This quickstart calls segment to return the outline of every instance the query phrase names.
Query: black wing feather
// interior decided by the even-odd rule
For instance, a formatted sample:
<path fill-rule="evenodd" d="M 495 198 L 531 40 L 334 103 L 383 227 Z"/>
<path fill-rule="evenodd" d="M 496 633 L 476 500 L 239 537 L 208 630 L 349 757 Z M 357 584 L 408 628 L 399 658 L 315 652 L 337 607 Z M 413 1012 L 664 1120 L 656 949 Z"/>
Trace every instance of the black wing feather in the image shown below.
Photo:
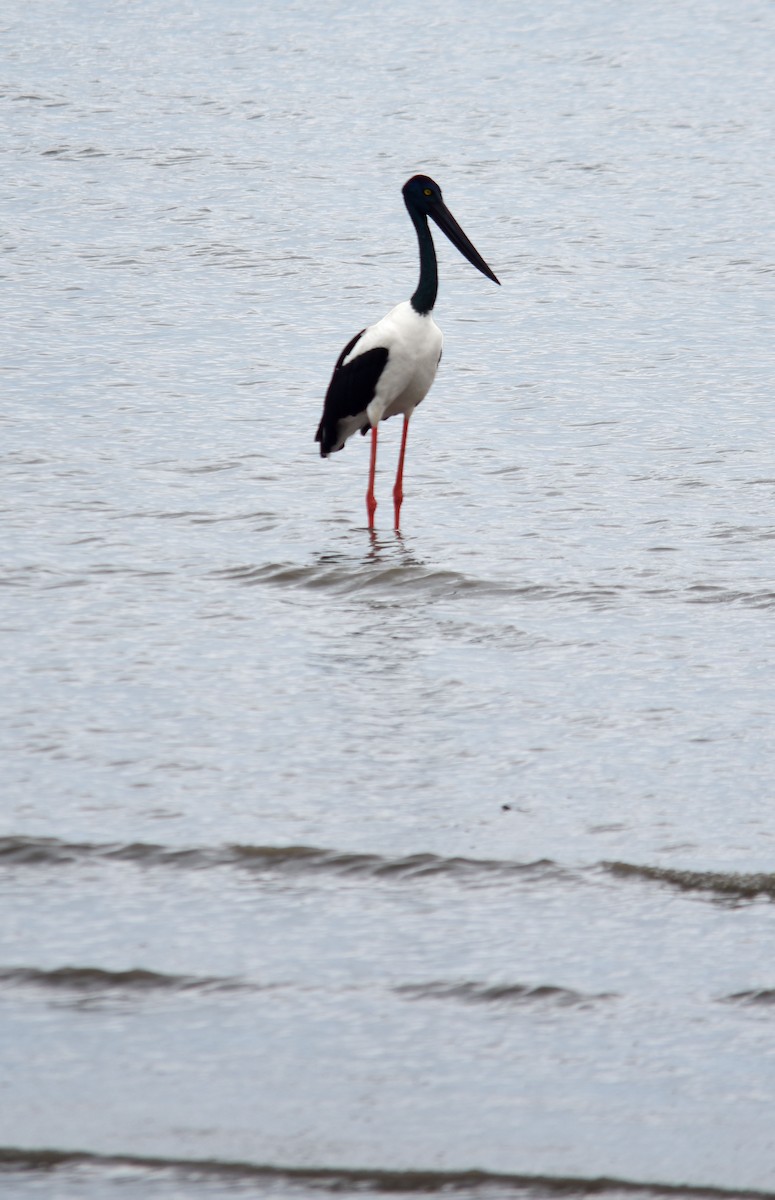
<path fill-rule="evenodd" d="M 378 381 L 384 369 L 389 353 L 387 347 L 375 347 L 357 356 L 344 366 L 344 360 L 354 349 L 365 330 L 361 330 L 346 346 L 337 360 L 325 398 L 323 414 L 314 439 L 320 443 L 320 454 L 325 457 L 331 452 L 340 439 L 339 424 L 343 420 L 363 413 L 365 419 L 365 411 L 375 394 Z"/>

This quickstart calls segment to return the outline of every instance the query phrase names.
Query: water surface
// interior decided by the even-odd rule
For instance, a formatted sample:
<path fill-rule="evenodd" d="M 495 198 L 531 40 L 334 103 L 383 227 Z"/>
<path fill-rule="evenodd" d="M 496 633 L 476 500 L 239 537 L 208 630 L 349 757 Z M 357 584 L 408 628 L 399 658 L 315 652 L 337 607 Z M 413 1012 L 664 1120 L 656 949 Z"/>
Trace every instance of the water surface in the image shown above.
<path fill-rule="evenodd" d="M 2 225 L 7 308 L 2 333 L 2 764 L 0 992 L 6 1039 L 0 1163 L 8 1196 L 85 1198 L 451 1191 L 462 1196 L 666 1195 L 676 1188 L 775 1192 L 773 695 L 772 132 L 773 14 L 770 4 L 557 5 L 400 3 L 378 13 L 353 4 L 11 3 L 4 7 Z M 415 287 L 416 254 L 399 187 L 419 169 L 439 179 L 450 207 L 504 284 L 497 290 L 444 244 L 437 318 L 447 338 L 439 379 L 411 425 L 402 535 L 392 533 L 390 494 L 401 426 L 382 427 L 376 533 L 365 530 L 366 442 L 322 462 L 312 440 L 330 371 L 342 344 Z"/>

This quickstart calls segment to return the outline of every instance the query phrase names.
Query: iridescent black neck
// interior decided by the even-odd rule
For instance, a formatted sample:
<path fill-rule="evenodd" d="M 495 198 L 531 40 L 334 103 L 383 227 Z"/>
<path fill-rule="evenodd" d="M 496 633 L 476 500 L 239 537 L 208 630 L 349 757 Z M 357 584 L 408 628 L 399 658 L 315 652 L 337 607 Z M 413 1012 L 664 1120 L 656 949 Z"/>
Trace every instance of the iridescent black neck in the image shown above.
<path fill-rule="evenodd" d="M 408 210 L 417 234 L 420 260 L 420 275 L 417 288 L 411 298 L 411 305 L 419 314 L 424 315 L 431 312 L 436 302 L 438 286 L 437 260 L 433 240 L 429 229 L 427 217 L 407 205 Z"/>

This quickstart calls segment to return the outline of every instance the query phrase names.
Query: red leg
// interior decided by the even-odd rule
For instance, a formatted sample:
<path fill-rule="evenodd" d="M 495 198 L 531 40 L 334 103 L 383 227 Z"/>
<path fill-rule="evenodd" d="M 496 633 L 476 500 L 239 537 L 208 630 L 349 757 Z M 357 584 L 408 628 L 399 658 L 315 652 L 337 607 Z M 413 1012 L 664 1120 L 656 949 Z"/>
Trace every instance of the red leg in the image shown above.
<path fill-rule="evenodd" d="M 366 501 L 368 518 L 368 527 L 371 531 L 374 527 L 374 517 L 377 506 L 374 490 L 377 450 L 378 425 L 372 428 L 371 441 L 371 449 L 369 479 Z"/>
<path fill-rule="evenodd" d="M 405 416 L 402 434 L 402 438 L 397 471 L 393 492 L 395 520 L 394 528 L 398 531 L 400 528 L 400 512 L 403 499 L 403 477 L 405 453 L 409 423 L 409 417 Z"/>

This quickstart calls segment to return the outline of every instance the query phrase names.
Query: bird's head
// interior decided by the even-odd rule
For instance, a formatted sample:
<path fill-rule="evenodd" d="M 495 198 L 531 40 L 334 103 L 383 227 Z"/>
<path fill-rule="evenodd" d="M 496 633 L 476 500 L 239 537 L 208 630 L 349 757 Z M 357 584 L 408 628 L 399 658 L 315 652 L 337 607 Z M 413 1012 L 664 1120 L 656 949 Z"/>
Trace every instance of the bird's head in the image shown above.
<path fill-rule="evenodd" d="M 467 237 L 445 204 L 438 184 L 427 175 L 415 175 L 407 181 L 402 190 L 406 206 L 413 219 L 418 215 L 431 218 L 466 259 L 487 277 L 498 284 L 498 279 Z"/>
<path fill-rule="evenodd" d="M 411 205 L 426 215 L 432 215 L 435 207 L 443 203 L 441 190 L 438 184 L 427 175 L 415 175 L 407 181 L 402 190 L 407 206 Z"/>

